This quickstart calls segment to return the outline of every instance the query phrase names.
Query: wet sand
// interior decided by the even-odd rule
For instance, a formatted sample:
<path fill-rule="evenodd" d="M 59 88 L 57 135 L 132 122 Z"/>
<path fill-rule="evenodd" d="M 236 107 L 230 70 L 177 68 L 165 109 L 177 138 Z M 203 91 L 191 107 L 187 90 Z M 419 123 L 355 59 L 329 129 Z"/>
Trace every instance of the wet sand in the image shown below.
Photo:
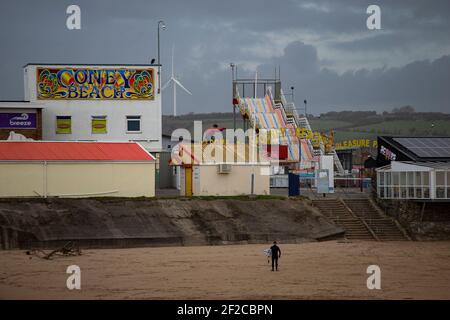
<path fill-rule="evenodd" d="M 270 245 L 243 245 L 86 250 L 78 257 L 60 257 L 50 260 L 27 256 L 24 251 L 0 251 L 0 299 L 450 299 L 450 242 L 357 242 L 347 243 L 331 241 L 330 242 L 295 244 L 280 244 L 282 255 L 278 272 L 272 272 L 262 251 Z M 66 268 L 74 263 L 81 268 L 81 290 L 68 290 L 66 286 Z M 381 268 L 381 290 L 368 290 L 366 268 L 374 263 Z"/>

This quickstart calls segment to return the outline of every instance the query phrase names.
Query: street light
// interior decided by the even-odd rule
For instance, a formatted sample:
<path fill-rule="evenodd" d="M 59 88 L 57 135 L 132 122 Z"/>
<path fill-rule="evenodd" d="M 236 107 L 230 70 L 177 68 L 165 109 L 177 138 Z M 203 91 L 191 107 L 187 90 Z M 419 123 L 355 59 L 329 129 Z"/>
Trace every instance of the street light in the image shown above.
<path fill-rule="evenodd" d="M 161 64 L 160 63 L 160 30 L 165 30 L 166 28 L 164 21 L 160 20 L 158 22 L 157 36 L 158 46 L 158 93 L 160 93 L 161 82 L 160 69 Z"/>
<path fill-rule="evenodd" d="M 305 119 L 307 116 L 307 101 L 305 98 L 304 102 L 305 108 Z"/>
<path fill-rule="evenodd" d="M 294 86 L 292 86 L 290 87 L 292 96 L 292 102 L 295 102 L 294 95 Z"/>
<path fill-rule="evenodd" d="M 235 92 L 234 83 L 235 77 L 234 75 L 235 65 L 234 63 L 230 63 L 230 65 L 232 73 L 232 90 L 233 108 L 233 126 L 234 132 L 236 129 L 236 113 L 234 101 L 235 97 Z"/>

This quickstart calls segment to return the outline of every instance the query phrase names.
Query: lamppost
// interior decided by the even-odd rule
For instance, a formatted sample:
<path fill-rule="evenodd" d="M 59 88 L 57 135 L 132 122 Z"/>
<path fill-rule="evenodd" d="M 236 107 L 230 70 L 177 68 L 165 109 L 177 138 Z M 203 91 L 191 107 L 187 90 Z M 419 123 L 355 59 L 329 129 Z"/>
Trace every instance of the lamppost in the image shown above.
<path fill-rule="evenodd" d="M 160 71 L 161 67 L 160 60 L 160 30 L 165 30 L 166 28 L 164 21 L 160 20 L 158 22 L 157 34 L 158 50 L 158 93 L 160 93 L 161 83 L 161 78 Z"/>
<path fill-rule="evenodd" d="M 293 102 L 295 102 L 294 95 L 294 86 L 291 86 L 290 89 L 291 89 L 292 101 Z"/>
<path fill-rule="evenodd" d="M 307 101 L 305 98 L 304 102 L 305 108 L 305 119 L 307 116 Z"/>
<path fill-rule="evenodd" d="M 235 90 L 234 86 L 235 84 L 234 82 L 235 78 L 234 73 L 235 65 L 234 63 L 230 63 L 230 65 L 232 73 L 232 89 L 233 113 L 233 126 L 234 132 L 236 129 L 236 114 L 234 101 L 235 97 Z"/>

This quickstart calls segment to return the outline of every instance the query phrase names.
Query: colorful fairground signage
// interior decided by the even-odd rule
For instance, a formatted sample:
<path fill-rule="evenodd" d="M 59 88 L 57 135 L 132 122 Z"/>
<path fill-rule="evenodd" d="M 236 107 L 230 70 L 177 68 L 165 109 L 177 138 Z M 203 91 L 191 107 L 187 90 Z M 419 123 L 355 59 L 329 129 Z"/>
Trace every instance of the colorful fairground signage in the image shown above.
<path fill-rule="evenodd" d="M 89 68 L 37 68 L 37 99 L 41 100 L 58 99 L 90 100 L 101 99 L 139 99 L 154 100 L 154 72 L 153 68 L 141 69 Z"/>

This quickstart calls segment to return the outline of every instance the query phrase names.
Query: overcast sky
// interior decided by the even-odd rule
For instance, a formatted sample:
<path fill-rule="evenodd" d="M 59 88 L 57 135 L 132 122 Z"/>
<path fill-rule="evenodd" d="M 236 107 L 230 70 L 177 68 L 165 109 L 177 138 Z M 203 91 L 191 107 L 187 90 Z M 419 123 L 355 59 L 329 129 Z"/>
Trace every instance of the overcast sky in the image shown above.
<path fill-rule="evenodd" d="M 376 110 L 380 112 L 405 105 L 413 105 L 417 110 L 450 112 L 450 1 L 409 1 L 321 0 L 264 1 L 248 0 L 205 1 L 170 0 L 158 1 L 130 0 L 124 1 L 0 0 L 0 100 L 23 100 L 23 85 L 22 66 L 31 62 L 62 63 L 137 63 L 148 63 L 157 56 L 157 21 L 163 19 L 167 25 L 167 30 L 161 32 L 161 62 L 163 66 L 163 83 L 170 73 L 171 49 L 175 45 L 175 71 L 180 80 L 194 95 L 189 96 L 179 90 L 177 107 L 179 113 L 198 112 L 231 112 L 231 79 L 230 62 L 237 63 L 240 77 L 253 77 L 257 69 L 259 77 L 273 77 L 275 66 L 281 66 L 281 79 L 285 90 L 294 85 L 296 102 L 308 99 L 308 110 L 316 114 L 334 110 Z M 66 7 L 75 3 L 81 7 L 81 30 L 67 30 L 66 25 Z M 381 30 L 368 30 L 366 26 L 366 9 L 371 3 L 381 6 Z M 171 92 L 169 88 L 163 94 L 163 110 L 165 114 L 171 113 L 172 107 Z"/>

